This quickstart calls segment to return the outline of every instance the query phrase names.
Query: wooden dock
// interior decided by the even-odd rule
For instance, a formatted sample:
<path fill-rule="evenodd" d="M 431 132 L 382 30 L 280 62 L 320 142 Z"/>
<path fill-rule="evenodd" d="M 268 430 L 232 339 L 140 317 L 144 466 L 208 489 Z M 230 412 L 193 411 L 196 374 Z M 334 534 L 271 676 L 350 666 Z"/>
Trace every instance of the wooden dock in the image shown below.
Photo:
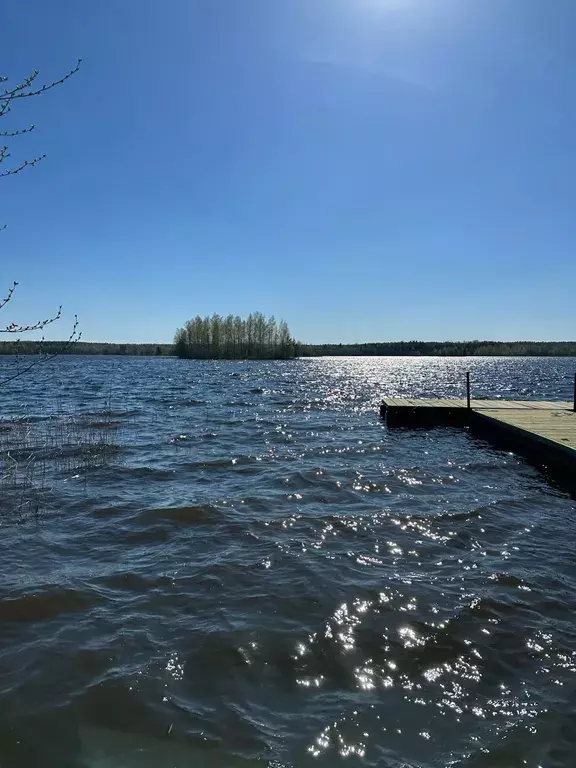
<path fill-rule="evenodd" d="M 474 433 L 500 445 L 511 448 L 542 464 L 568 472 L 576 485 L 576 414 L 573 403 L 558 401 L 533 401 L 473 400 L 468 407 L 468 400 L 434 399 L 408 399 L 386 398 L 381 407 L 381 414 L 390 428 L 428 428 L 445 426 L 468 427 Z"/>

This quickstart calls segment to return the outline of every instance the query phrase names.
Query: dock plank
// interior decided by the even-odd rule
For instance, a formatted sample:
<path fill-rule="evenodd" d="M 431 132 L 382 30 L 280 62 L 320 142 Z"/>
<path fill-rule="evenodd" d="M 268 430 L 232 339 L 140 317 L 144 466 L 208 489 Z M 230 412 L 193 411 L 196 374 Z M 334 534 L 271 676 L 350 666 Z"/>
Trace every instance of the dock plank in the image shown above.
<path fill-rule="evenodd" d="M 486 410 L 482 411 L 480 415 L 496 420 L 501 423 L 521 430 L 526 433 L 526 437 L 534 436 L 570 449 L 574 451 L 576 460 L 576 413 L 568 410 L 545 408 L 547 409 L 534 409 Z"/>
<path fill-rule="evenodd" d="M 390 427 L 421 428 L 450 427 L 467 427 L 495 443 L 503 443 L 548 466 L 554 465 L 576 479 L 576 414 L 573 403 L 565 401 L 537 401 L 496 399 L 484 400 L 472 400 L 470 410 L 465 399 L 431 398 L 386 398 L 382 404 L 381 412 Z"/>
<path fill-rule="evenodd" d="M 484 400 L 471 400 L 471 408 L 478 411 L 493 410 L 572 410 L 572 404 L 565 401 L 535 401 L 517 400 L 488 399 Z M 384 405 L 391 408 L 467 408 L 467 403 L 466 399 L 456 398 L 452 399 L 446 398 L 384 398 Z"/>

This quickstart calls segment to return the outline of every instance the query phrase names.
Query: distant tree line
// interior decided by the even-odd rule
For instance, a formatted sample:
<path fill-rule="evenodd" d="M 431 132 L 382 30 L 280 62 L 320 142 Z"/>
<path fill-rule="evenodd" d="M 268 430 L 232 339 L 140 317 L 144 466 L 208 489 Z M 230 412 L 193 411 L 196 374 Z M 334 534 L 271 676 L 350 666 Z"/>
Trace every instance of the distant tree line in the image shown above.
<path fill-rule="evenodd" d="M 232 315 L 225 317 L 216 314 L 204 317 L 198 316 L 188 322 L 176 332 L 174 342 L 176 355 L 181 358 L 208 359 L 286 359 L 299 355 L 299 349 L 291 334 L 289 327 L 283 319 L 277 322 L 273 315 L 268 318 L 258 311 L 245 318 Z"/>
<path fill-rule="evenodd" d="M 210 341 L 195 339 L 193 347 L 188 347 L 187 324 L 177 332 L 175 344 L 75 342 L 71 345 L 70 340 L 37 342 L 29 341 L 0 342 L 0 355 L 115 355 L 138 356 L 168 356 L 177 354 L 182 357 L 215 358 L 280 358 L 334 356 L 509 356 L 576 357 L 576 342 L 506 342 L 484 341 L 460 342 L 423 342 L 417 341 L 356 344 L 334 344 L 308 345 L 297 343 L 292 339 L 288 327 L 284 324 L 283 336 L 279 332 L 260 346 L 259 335 L 254 336 L 254 327 L 261 333 L 261 325 L 251 323 L 251 336 L 248 336 L 248 321 L 240 320 L 244 325 L 242 330 L 238 327 L 236 336 L 229 334 L 230 326 L 229 321 L 225 331 L 221 334 L 219 326 L 215 336 L 210 336 Z M 194 327 L 199 332 L 200 325 Z"/>
<path fill-rule="evenodd" d="M 134 343 L 105 343 L 76 341 L 72 344 L 68 341 L 44 341 L 20 340 L 20 341 L 0 343 L 0 355 L 68 355 L 116 355 L 139 356 L 150 356 L 173 355 L 175 350 L 172 344 Z"/>
<path fill-rule="evenodd" d="M 299 352 L 303 356 L 576 356 L 576 341 L 548 342 L 520 341 L 513 342 L 477 341 L 465 342 L 434 342 L 412 341 L 384 342 L 357 344 L 336 344 L 302 345 Z"/>

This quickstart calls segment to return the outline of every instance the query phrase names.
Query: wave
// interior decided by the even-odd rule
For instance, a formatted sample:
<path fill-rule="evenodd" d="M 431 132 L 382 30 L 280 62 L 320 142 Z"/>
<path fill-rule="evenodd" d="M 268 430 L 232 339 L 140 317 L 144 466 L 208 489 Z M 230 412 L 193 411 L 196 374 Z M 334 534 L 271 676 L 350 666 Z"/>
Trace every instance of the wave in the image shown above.
<path fill-rule="evenodd" d="M 174 584 L 173 579 L 167 576 L 146 577 L 136 573 L 128 572 L 120 572 L 103 577 L 96 582 L 102 585 L 114 589 L 138 592 L 145 594 L 152 589 L 169 588 Z"/>
<path fill-rule="evenodd" d="M 32 622 L 50 620 L 62 614 L 86 611 L 101 600 L 98 596 L 87 590 L 58 587 L 53 587 L 31 594 L 24 594 L 17 597 L 0 599 L 0 620 L 10 622 Z"/>
<path fill-rule="evenodd" d="M 79 418 L 83 419 L 94 418 L 102 418 L 106 420 L 110 419 L 125 418 L 129 418 L 140 414 L 142 409 L 128 409 L 124 410 L 120 409 L 118 410 L 103 410 L 87 412 L 83 413 Z"/>
<path fill-rule="evenodd" d="M 237 472 L 247 471 L 251 471 L 249 465 L 257 464 L 258 468 L 254 471 L 260 472 L 265 459 L 276 458 L 267 454 L 263 456 L 242 455 L 231 458 L 213 459 L 190 461 L 182 464 L 181 467 L 190 470 L 214 470 L 231 469 Z"/>
<path fill-rule="evenodd" d="M 138 479 L 144 479 L 148 481 L 158 481 L 173 480 L 175 476 L 174 470 L 161 469 L 147 466 L 133 467 L 117 466 L 107 468 L 109 474 L 115 475 L 123 480 Z"/>
<path fill-rule="evenodd" d="M 187 462 L 181 466 L 189 470 L 218 469 L 227 469 L 233 467 L 237 462 L 231 458 L 225 459 L 203 460 Z"/>
<path fill-rule="evenodd" d="M 170 536 L 169 532 L 162 526 L 156 526 L 143 530 L 125 530 L 116 532 L 116 538 L 124 544 L 137 547 L 149 544 L 165 543 L 169 540 Z"/>
<path fill-rule="evenodd" d="M 434 514 L 405 514 L 395 515 L 395 519 L 402 523 L 422 524 L 427 523 L 446 523 L 450 524 L 456 522 L 463 522 L 482 517 L 491 510 L 489 507 L 481 507 L 462 512 L 441 512 Z"/>
<path fill-rule="evenodd" d="M 222 519 L 222 513 L 215 507 L 206 503 L 206 505 L 197 505 L 178 507 L 166 507 L 147 509 L 142 511 L 131 519 L 136 522 L 142 522 L 160 520 L 182 525 L 203 524 L 213 524 Z"/>
<path fill-rule="evenodd" d="M 218 740 L 209 738 L 207 734 L 199 729 L 198 744 L 192 743 L 191 735 L 184 730 L 180 735 L 171 730 L 169 739 L 165 733 L 155 736 L 142 732 L 133 733 L 116 729 L 87 726 L 81 726 L 80 731 L 81 749 L 80 764 L 89 768 L 100 766 L 120 766 L 127 768 L 189 768 L 266 768 L 271 765 L 275 768 L 284 768 L 283 764 L 276 761 L 272 762 L 265 758 L 223 755 L 217 750 Z"/>

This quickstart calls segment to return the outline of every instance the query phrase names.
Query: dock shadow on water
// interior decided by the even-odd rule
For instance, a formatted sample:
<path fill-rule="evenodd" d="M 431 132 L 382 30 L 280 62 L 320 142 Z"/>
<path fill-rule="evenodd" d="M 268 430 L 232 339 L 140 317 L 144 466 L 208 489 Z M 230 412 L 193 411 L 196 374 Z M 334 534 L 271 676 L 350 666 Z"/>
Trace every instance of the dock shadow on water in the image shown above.
<path fill-rule="evenodd" d="M 116 368 L 113 416 L 104 414 L 96 398 L 107 369 L 99 359 L 56 359 L 56 373 L 43 371 L 42 389 L 28 394 L 29 422 L 13 423 L 8 416 L 22 404 L 23 390 L 7 390 L 0 439 L 3 458 L 10 454 L 24 471 L 32 455 L 43 469 L 43 514 L 32 513 L 32 503 L 9 515 L 10 492 L 30 492 L 35 484 L 10 475 L 3 463 L 2 568 L 0 579 L 0 768 L 114 768 L 378 766 L 421 768 L 568 767 L 576 763 L 575 502 L 538 469 L 510 452 L 496 450 L 458 429 L 389 432 L 377 417 L 383 388 L 392 393 L 433 386 L 446 394 L 471 361 L 427 360 L 407 359 L 324 359 L 283 362 L 196 362 L 165 359 L 123 359 Z M 565 399 L 564 382 L 575 361 L 489 360 L 474 361 L 478 378 L 527 382 L 535 371 L 547 390 L 533 395 Z M 42 415 L 40 391 L 62 399 L 68 421 Z"/>

